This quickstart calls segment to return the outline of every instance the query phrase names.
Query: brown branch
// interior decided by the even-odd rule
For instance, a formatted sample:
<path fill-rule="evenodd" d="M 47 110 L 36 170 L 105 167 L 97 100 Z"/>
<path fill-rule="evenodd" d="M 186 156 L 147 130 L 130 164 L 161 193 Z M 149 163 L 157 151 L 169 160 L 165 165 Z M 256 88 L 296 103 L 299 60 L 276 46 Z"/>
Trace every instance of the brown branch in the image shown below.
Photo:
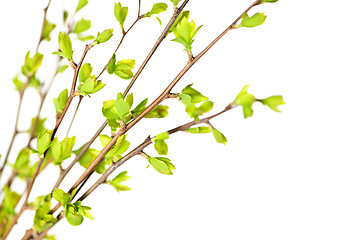
<path fill-rule="evenodd" d="M 142 112 L 130 122 L 128 124 L 124 130 L 119 131 L 105 147 L 75 183 L 69 191 L 70 193 L 82 183 L 94 170 L 97 164 L 99 164 L 105 155 L 116 142 L 119 137 L 123 135 L 129 130 L 137 123 L 166 98 L 172 89 L 191 67 L 214 46 L 216 42 L 220 40 L 225 34 L 234 28 L 234 23 L 233 23 L 227 28 L 215 39 L 201 52 L 194 58 L 186 64 L 186 65 L 175 78 L 161 94 Z M 253 7 L 259 4 L 262 0 L 257 0 L 240 15 L 235 23 L 246 13 Z"/>
<path fill-rule="evenodd" d="M 134 83 L 138 78 L 149 61 L 159 46 L 165 38 L 169 30 L 174 23 L 176 19 L 181 12 L 185 7 L 189 0 L 185 0 L 183 4 L 179 8 L 175 10 L 173 15 L 164 29 L 158 39 L 141 65 L 135 74 L 133 78 L 124 92 L 123 96 L 126 96 L 130 90 Z M 87 150 L 93 142 L 107 125 L 107 121 L 105 121 L 89 142 L 85 145 L 81 151 L 73 161 L 64 171 L 59 177 L 52 191 L 59 186 L 64 178 L 70 170 L 83 155 Z M 98 79 L 101 75 L 106 69 L 106 66 L 105 66 L 96 79 Z M 121 44 L 124 38 L 122 38 L 115 52 L 116 52 L 118 48 Z M 133 23 L 132 26 L 128 29 L 126 33 L 135 25 Z M 140 15 L 140 10 L 137 14 Z"/>

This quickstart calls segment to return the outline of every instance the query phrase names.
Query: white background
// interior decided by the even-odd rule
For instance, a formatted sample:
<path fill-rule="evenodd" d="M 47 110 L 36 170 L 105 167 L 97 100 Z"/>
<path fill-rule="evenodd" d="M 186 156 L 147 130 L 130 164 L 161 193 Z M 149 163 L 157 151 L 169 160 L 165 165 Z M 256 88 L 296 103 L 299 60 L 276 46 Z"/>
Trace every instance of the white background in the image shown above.
<path fill-rule="evenodd" d="M 168 140 L 169 156 L 177 168 L 173 176 L 162 175 L 147 166 L 146 160 L 137 157 L 126 163 L 120 171 L 127 170 L 132 178 L 127 183 L 133 191 L 118 193 L 109 186 L 101 186 L 83 204 L 92 207 L 93 221 L 86 219 L 80 227 L 72 227 L 65 220 L 51 230 L 61 239 L 174 239 L 236 239 L 251 240 L 274 239 L 280 240 L 297 239 L 319 240 L 340 239 L 360 239 L 359 146 L 360 127 L 359 98 L 359 66 L 360 46 L 358 10 L 360 6 L 358 0 L 330 1 L 291 1 L 281 0 L 276 4 L 263 4 L 251 12 L 264 11 L 268 17 L 264 25 L 251 29 L 240 29 L 229 33 L 185 75 L 173 92 L 177 92 L 190 83 L 216 103 L 213 112 L 218 111 L 230 103 L 245 84 L 250 84 L 249 92 L 260 98 L 282 94 L 287 104 L 281 107 L 281 115 L 259 104 L 254 105 L 254 117 L 244 120 L 240 109 L 235 109 L 213 120 L 212 124 L 226 135 L 228 142 L 225 146 L 215 142 L 211 135 L 200 136 L 181 133 L 174 135 Z M 13 130 L 18 98 L 11 80 L 19 69 L 28 50 L 33 54 L 39 37 L 44 7 L 48 1 L 22 1 L 3 2 L 0 12 L 1 35 L 0 39 L 1 103 L 0 150 L 4 157 Z M 146 97 L 154 99 L 183 67 L 187 56 L 180 45 L 171 41 L 170 35 L 161 46 L 133 88 L 136 104 Z M 193 52 L 198 53 L 252 3 L 246 0 L 202 1 L 191 0 L 187 6 L 197 25 L 204 25 L 196 37 Z M 90 33 L 94 34 L 108 28 L 114 28 L 114 35 L 110 42 L 94 47 L 85 60 L 93 65 L 95 74 L 100 71 L 111 55 L 120 38 L 120 32 L 113 13 L 113 1 L 90 1 L 75 19 L 83 17 L 93 20 Z M 83 102 L 70 134 L 77 136 L 77 148 L 90 138 L 104 120 L 101 113 L 102 101 L 115 98 L 117 92 L 124 90 L 128 82 L 104 73 L 102 79 L 107 85 L 104 90 Z M 138 67 L 163 29 L 154 18 L 140 21 L 127 38 L 117 55 L 117 59 L 134 58 Z M 173 99 L 165 102 L 171 107 L 169 117 L 161 120 L 145 120 L 128 133 L 133 148 L 148 135 L 156 134 L 189 121 L 182 104 Z M 48 118 L 46 126 L 53 129 L 55 113 L 52 100 L 62 90 L 71 86 L 72 70 L 68 70 L 55 82 L 41 116 Z M 47 55 L 39 72 L 40 79 L 47 82 L 52 74 L 55 57 L 48 54 L 57 48 L 57 33 L 62 28 L 55 28 L 52 43 L 43 43 L 39 51 Z M 27 90 L 20 120 L 20 129 L 28 129 L 30 117 L 35 116 L 38 106 L 35 90 Z M 55 167 L 40 176 L 35 185 L 37 195 L 49 193 L 59 173 Z M 51 22 L 59 22 L 63 6 L 72 12 L 78 1 L 53 1 L 48 13 Z M 33 212 L 27 212 L 20 220 L 10 239 L 20 239 L 33 217 Z M 125 25 L 129 27 L 137 11 L 137 0 L 121 2 L 131 9 Z M 61 187 L 66 191 L 83 169 L 77 165 Z M 59 132 L 59 137 L 63 138 L 76 103 L 75 100 Z M 84 48 L 84 43 L 73 40 L 74 60 L 78 60 Z M 19 136 L 10 158 L 11 163 L 15 159 L 17 150 L 27 141 L 27 136 Z M 142 13 L 147 12 L 155 1 L 143 1 Z M 165 24 L 171 16 L 171 9 L 160 17 Z M 19 181 L 14 185 L 20 193 L 23 186 Z M 145 152 L 156 155 L 151 145 Z M 100 149 L 100 144 L 96 141 L 95 148 Z"/>

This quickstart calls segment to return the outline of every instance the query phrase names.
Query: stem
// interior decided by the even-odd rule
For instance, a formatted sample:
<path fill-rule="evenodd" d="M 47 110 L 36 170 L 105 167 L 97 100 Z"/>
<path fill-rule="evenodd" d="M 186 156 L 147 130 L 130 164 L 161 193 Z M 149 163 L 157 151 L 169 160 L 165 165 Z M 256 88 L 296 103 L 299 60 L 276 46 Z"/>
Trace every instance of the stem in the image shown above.
<path fill-rule="evenodd" d="M 67 137 L 68 135 L 73 123 L 78 111 L 79 107 L 84 96 L 82 95 L 80 95 L 79 98 L 78 104 L 77 106 L 74 114 L 68 129 L 67 131 L 67 135 L 66 133 Z"/>
<path fill-rule="evenodd" d="M 233 25 L 246 13 L 253 7 L 259 4 L 261 0 L 257 0 L 238 17 L 236 21 L 229 26 L 202 51 L 194 58 L 186 64 L 186 65 L 175 78 L 161 94 L 142 112 L 130 122 L 128 124 L 124 130 L 120 130 L 105 147 L 84 172 L 79 178 L 68 192 L 72 192 L 76 188 L 93 172 L 97 164 L 99 164 L 105 155 L 116 142 L 119 137 L 123 135 L 129 130 L 137 123 L 166 98 L 172 89 L 191 67 L 214 46 L 216 42 L 217 42 L 228 32 L 233 29 L 234 29 Z"/>
<path fill-rule="evenodd" d="M 175 10 L 173 15 L 166 26 L 156 42 L 139 68 L 135 74 L 133 78 L 124 92 L 123 96 L 126 96 L 130 90 L 134 83 L 138 78 L 149 61 L 159 46 L 165 38 L 169 30 L 182 10 L 184 9 L 189 0 L 185 0 L 183 4 L 176 10 Z M 60 185 L 62 181 L 70 170 L 75 164 L 83 155 L 94 141 L 107 125 L 107 121 L 105 121 L 89 142 L 84 146 L 82 150 L 68 167 L 64 171 L 59 177 L 52 191 Z M 96 79 L 98 79 L 106 69 L 106 66 L 105 66 Z M 115 51 L 115 53 L 123 41 L 123 37 Z M 132 26 L 128 29 L 126 33 L 135 25 L 133 23 Z M 138 11 L 138 15 L 140 15 L 140 11 Z M 109 62 L 112 59 L 110 58 Z M 140 6 L 140 0 L 139 3 Z"/>

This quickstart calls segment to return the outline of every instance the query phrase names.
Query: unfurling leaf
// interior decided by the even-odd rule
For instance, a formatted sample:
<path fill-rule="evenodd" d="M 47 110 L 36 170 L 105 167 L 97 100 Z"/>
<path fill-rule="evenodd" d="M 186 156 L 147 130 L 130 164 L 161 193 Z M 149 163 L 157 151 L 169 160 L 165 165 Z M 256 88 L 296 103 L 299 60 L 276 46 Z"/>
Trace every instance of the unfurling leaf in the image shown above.
<path fill-rule="evenodd" d="M 78 77 L 80 83 L 84 83 L 87 79 L 91 77 L 91 74 L 93 69 L 91 65 L 92 64 L 87 63 L 85 63 L 81 66 Z"/>
<path fill-rule="evenodd" d="M 237 96 L 234 101 L 233 104 L 244 107 L 243 108 L 244 118 L 251 117 L 253 114 L 252 104 L 256 101 L 254 95 L 248 93 L 247 91 L 249 87 L 249 85 L 246 85 Z"/>
<path fill-rule="evenodd" d="M 184 16 L 183 16 L 176 26 L 172 31 L 174 34 L 176 38 L 172 40 L 181 44 L 185 47 L 186 50 L 191 51 L 194 38 L 197 33 L 202 26 L 195 28 L 195 24 L 194 21 L 189 22 L 189 21 L 188 17 Z"/>
<path fill-rule="evenodd" d="M 98 33 L 98 34 L 95 40 L 98 43 L 103 43 L 109 40 L 113 35 L 113 29 L 106 29 L 108 30 L 104 30 L 102 33 Z"/>
<path fill-rule="evenodd" d="M 113 74 L 115 69 L 116 57 L 116 56 L 117 55 L 113 54 L 111 59 L 107 65 L 107 70 L 109 74 Z"/>
<path fill-rule="evenodd" d="M 78 34 L 83 32 L 89 29 L 90 29 L 91 25 L 91 20 L 86 20 L 83 18 L 77 22 L 73 31 L 73 33 Z"/>
<path fill-rule="evenodd" d="M 219 143 L 226 144 L 227 140 L 226 138 L 221 132 L 214 128 L 212 128 L 212 132 L 216 141 Z"/>
<path fill-rule="evenodd" d="M 175 166 L 170 162 L 171 160 L 167 158 L 161 157 L 150 157 L 149 155 L 149 162 L 152 167 L 157 171 L 163 174 L 169 175 L 173 175 L 172 170 L 175 170 Z"/>
<path fill-rule="evenodd" d="M 187 132 L 195 134 L 196 133 L 209 133 L 213 131 L 209 128 L 211 127 L 196 127 L 194 128 L 189 128 L 186 130 Z"/>
<path fill-rule="evenodd" d="M 167 155 L 168 151 L 168 146 L 164 140 L 157 140 L 154 145 L 155 149 L 158 153 L 160 155 Z"/>
<path fill-rule="evenodd" d="M 81 225 L 84 219 L 84 218 L 78 211 L 75 205 L 70 203 L 65 206 L 65 216 L 67 220 L 71 225 L 76 226 Z"/>
<path fill-rule="evenodd" d="M 66 193 L 61 189 L 57 188 L 53 191 L 53 195 L 52 195 L 54 199 L 60 203 L 65 207 L 71 200 L 71 195 L 70 193 Z"/>
<path fill-rule="evenodd" d="M 130 179 L 131 178 L 130 176 L 126 176 L 127 172 L 128 171 L 124 171 L 119 174 L 113 179 L 108 181 L 108 184 L 112 185 L 118 192 L 121 191 L 127 191 L 131 190 L 130 188 L 126 186 L 121 184 L 121 183 Z"/>
<path fill-rule="evenodd" d="M 52 133 L 52 130 L 44 130 L 39 136 L 37 140 L 37 150 L 40 155 L 44 153 L 50 146 Z"/>
<path fill-rule="evenodd" d="M 55 107 L 57 115 L 61 115 L 61 114 L 63 111 L 68 100 L 68 90 L 66 89 L 59 94 L 58 98 L 54 98 L 53 100 Z"/>
<path fill-rule="evenodd" d="M 79 0 L 77 7 L 75 12 L 76 12 L 80 10 L 88 4 L 88 0 Z"/>
<path fill-rule="evenodd" d="M 182 0 L 170 0 L 175 6 Z"/>
<path fill-rule="evenodd" d="M 235 27 L 241 28 L 239 27 L 249 27 L 247 28 L 255 27 L 261 25 L 265 22 L 266 16 L 265 17 L 264 13 L 257 13 L 250 17 L 249 17 L 247 13 L 245 13 L 242 18 L 242 22 Z"/>
<path fill-rule="evenodd" d="M 72 48 L 72 44 L 69 36 L 64 32 L 60 32 L 58 37 L 58 41 L 60 52 L 54 52 L 52 53 L 63 57 L 69 60 L 72 60 L 72 54 L 73 56 Z"/>
<path fill-rule="evenodd" d="M 154 4 L 152 8 L 149 12 L 144 14 L 143 17 L 151 17 L 152 15 L 161 13 L 165 11 L 166 11 L 166 10 L 168 6 L 166 3 L 158 3 Z"/>
<path fill-rule="evenodd" d="M 50 149 L 55 160 L 54 159 L 54 164 L 57 165 L 62 164 L 62 162 L 71 156 L 72 149 L 75 143 L 75 136 L 71 138 L 66 137 L 62 142 L 59 142 L 57 138 L 54 139 Z"/>
<path fill-rule="evenodd" d="M 100 80 L 95 81 L 95 76 L 92 76 L 88 78 L 83 84 L 79 85 L 79 89 L 81 94 L 86 95 L 93 94 L 97 92 L 103 88 L 106 84 L 102 83 L 102 81 Z"/>
<path fill-rule="evenodd" d="M 127 80 L 132 78 L 133 76 L 133 74 L 131 70 L 134 68 L 135 64 L 135 60 L 125 59 L 117 62 L 114 68 L 113 72 L 118 76 L 123 79 Z"/>
<path fill-rule="evenodd" d="M 115 4 L 114 9 L 114 13 L 116 18 L 119 23 L 122 30 L 124 29 L 124 22 L 127 16 L 128 12 L 128 7 L 122 7 L 122 6 L 120 2 L 116 3 Z"/>
<path fill-rule="evenodd" d="M 272 96 L 265 99 L 259 99 L 258 101 L 267 106 L 274 111 L 278 112 L 282 112 L 279 110 L 278 111 L 278 106 L 281 105 L 285 104 L 285 103 L 282 96 L 276 95 L 278 96 Z"/>
<path fill-rule="evenodd" d="M 57 25 L 52 23 L 47 20 L 45 20 L 44 27 L 42 34 L 42 39 L 47 40 L 45 41 L 50 41 L 51 38 L 50 37 L 51 32 L 55 29 L 56 26 Z"/>
<path fill-rule="evenodd" d="M 157 106 L 146 115 L 145 118 L 163 118 L 167 116 L 168 114 L 168 108 L 170 107 L 162 105 L 159 105 Z"/>
<path fill-rule="evenodd" d="M 43 58 L 43 55 L 37 52 L 35 54 L 33 57 L 30 57 L 30 51 L 28 51 L 25 57 L 25 62 L 23 66 L 22 67 L 22 73 L 26 76 L 27 76 L 31 77 L 38 69 L 41 66 Z"/>

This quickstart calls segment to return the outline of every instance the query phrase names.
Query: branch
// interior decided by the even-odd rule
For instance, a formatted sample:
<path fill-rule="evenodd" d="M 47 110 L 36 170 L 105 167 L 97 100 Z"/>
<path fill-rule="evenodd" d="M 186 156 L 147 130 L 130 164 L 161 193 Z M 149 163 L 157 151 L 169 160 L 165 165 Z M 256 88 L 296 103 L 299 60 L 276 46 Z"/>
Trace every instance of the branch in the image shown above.
<path fill-rule="evenodd" d="M 138 78 L 149 61 L 159 46 L 165 38 L 169 30 L 174 23 L 176 19 L 181 12 L 185 7 L 189 0 L 185 0 L 183 4 L 179 8 L 175 10 L 173 15 L 166 26 L 156 42 L 139 68 L 135 74 L 133 78 L 124 92 L 123 96 L 126 96 L 130 90 L 134 83 Z M 106 120 L 88 143 L 87 143 L 73 161 L 62 173 L 59 177 L 52 191 L 58 187 L 61 183 L 64 178 L 70 170 L 83 155 L 88 149 L 93 142 L 100 134 L 107 125 L 107 121 Z M 101 75 L 106 69 L 106 65 L 96 79 L 98 79 Z M 116 52 L 119 46 L 123 42 L 123 37 L 115 51 Z M 127 34 L 131 28 L 134 24 L 126 31 Z M 140 10 L 137 15 L 140 16 Z M 140 0 L 139 3 L 140 5 Z"/>

